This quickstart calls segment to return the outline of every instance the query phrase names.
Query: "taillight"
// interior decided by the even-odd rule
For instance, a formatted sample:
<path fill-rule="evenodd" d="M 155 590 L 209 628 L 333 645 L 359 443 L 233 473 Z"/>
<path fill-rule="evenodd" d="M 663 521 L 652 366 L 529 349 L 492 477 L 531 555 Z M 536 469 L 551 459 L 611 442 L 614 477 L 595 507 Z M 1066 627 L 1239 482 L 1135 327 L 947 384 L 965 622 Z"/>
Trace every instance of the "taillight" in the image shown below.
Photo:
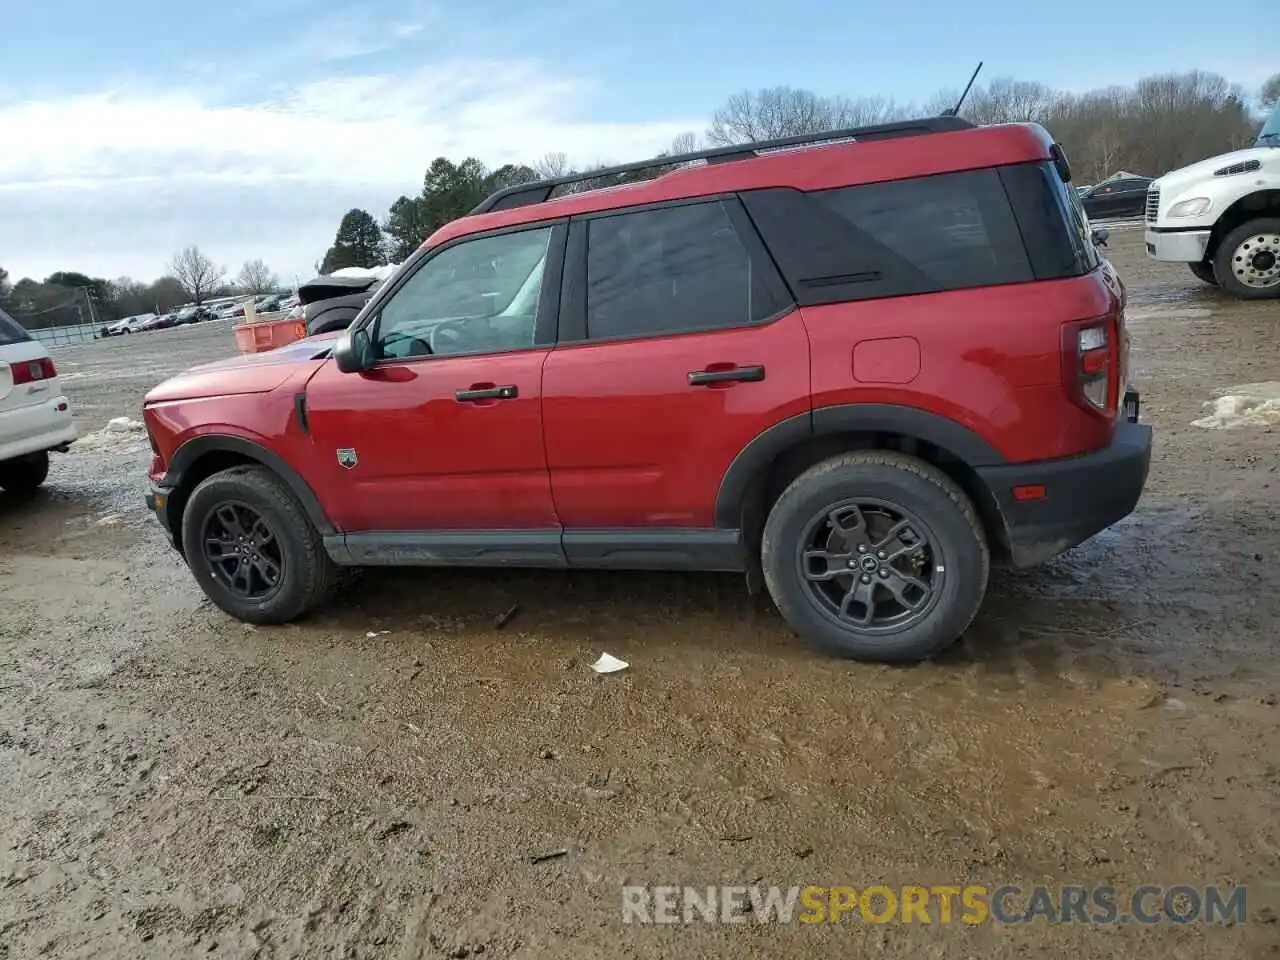
<path fill-rule="evenodd" d="M 15 386 L 33 382 L 52 379 L 57 376 L 56 368 L 52 360 L 47 358 L 27 361 L 22 361 L 12 364 L 12 381 Z"/>
<path fill-rule="evenodd" d="M 1069 394 L 1077 404 L 1094 413 L 1114 416 L 1117 405 L 1122 346 L 1115 317 L 1108 317 L 1068 324 L 1063 328 L 1063 364 L 1064 384 Z"/>

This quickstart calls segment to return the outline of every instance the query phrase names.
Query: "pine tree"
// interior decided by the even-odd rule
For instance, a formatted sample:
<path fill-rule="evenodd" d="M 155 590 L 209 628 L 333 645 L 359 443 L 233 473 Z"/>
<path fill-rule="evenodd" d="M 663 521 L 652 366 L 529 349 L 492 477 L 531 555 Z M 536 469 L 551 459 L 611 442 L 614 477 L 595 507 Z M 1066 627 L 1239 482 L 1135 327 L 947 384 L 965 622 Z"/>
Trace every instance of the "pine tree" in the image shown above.
<path fill-rule="evenodd" d="M 376 220 L 366 211 L 359 209 L 351 209 L 343 216 L 333 244 L 326 253 L 321 265 L 321 272 L 326 274 L 345 267 L 355 267 L 368 268 L 384 265 L 386 261 L 383 249 L 383 236 Z"/>

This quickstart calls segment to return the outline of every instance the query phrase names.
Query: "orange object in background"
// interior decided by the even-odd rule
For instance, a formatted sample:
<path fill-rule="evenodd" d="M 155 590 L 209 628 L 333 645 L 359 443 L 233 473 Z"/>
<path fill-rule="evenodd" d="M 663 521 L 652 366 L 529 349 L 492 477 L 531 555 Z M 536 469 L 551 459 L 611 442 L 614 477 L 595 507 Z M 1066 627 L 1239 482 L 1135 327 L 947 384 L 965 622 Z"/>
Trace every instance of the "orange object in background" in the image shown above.
<path fill-rule="evenodd" d="M 295 319 L 286 319 L 271 321 L 254 321 L 241 323 L 234 326 L 233 331 L 237 348 L 242 354 L 257 353 L 274 349 L 303 338 L 307 335 L 306 325 L 304 321 Z"/>

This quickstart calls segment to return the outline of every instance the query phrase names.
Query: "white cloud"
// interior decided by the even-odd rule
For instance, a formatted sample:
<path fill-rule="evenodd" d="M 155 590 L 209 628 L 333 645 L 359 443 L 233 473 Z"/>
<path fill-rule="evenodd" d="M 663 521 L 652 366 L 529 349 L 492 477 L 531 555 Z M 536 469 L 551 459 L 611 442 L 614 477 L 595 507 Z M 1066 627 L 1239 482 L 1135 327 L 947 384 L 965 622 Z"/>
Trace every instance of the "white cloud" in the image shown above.
<path fill-rule="evenodd" d="M 380 218 L 397 195 L 417 192 L 427 165 L 437 156 L 476 156 L 492 166 L 563 151 L 577 162 L 639 158 L 664 149 L 678 132 L 703 127 L 701 119 L 634 124 L 589 121 L 593 90 L 580 81 L 551 75 L 534 63 L 458 60 L 400 75 L 374 74 L 309 81 L 250 103 L 218 103 L 197 91 L 120 89 L 61 98 L 0 103 L 0 126 L 10 147 L 0 153 L 0 263 L 16 275 L 42 276 L 59 268 L 112 277 L 126 273 L 146 278 L 160 274 L 175 248 L 194 242 L 233 269 L 244 259 L 261 256 L 283 274 L 306 272 L 331 240 L 341 214 L 352 205 L 364 205 Z"/>

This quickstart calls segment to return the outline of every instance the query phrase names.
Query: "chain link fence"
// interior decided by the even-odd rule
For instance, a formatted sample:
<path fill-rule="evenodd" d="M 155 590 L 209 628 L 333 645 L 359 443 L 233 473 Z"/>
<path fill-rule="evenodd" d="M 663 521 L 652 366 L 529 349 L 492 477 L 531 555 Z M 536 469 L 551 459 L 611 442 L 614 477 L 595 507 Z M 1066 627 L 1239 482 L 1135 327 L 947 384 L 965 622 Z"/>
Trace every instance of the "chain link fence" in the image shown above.
<path fill-rule="evenodd" d="M 42 284 L 40 300 L 34 302 L 12 295 L 0 303 L 7 313 L 34 337 L 51 346 L 89 342 L 97 338 L 104 323 L 98 322 L 97 308 L 84 288 L 51 286 Z"/>

